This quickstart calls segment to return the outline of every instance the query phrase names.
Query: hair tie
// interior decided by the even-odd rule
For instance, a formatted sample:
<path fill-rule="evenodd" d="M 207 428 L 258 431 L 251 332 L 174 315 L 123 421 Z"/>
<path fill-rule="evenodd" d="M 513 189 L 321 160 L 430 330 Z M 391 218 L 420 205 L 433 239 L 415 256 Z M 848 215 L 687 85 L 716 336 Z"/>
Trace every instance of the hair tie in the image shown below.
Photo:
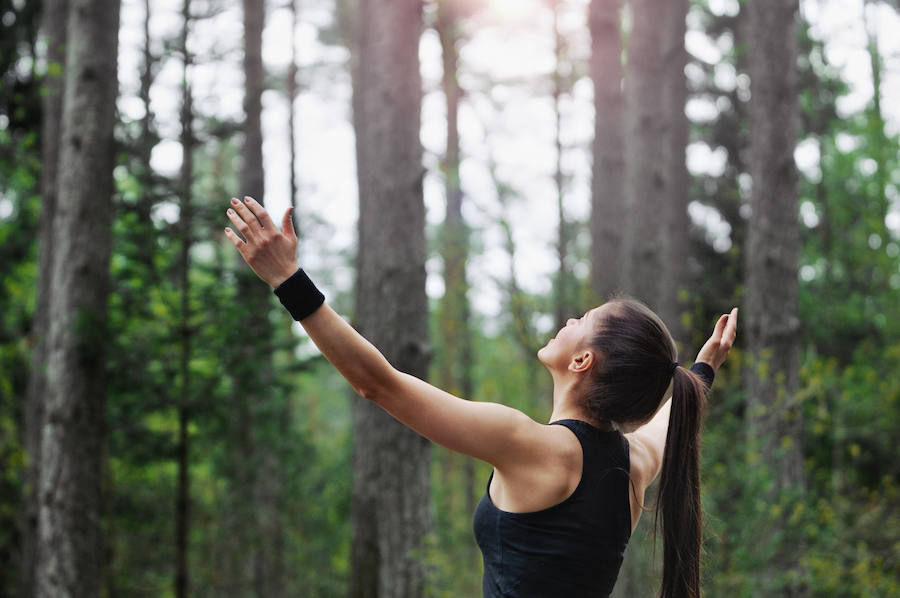
<path fill-rule="evenodd" d="M 671 363 L 671 372 L 674 376 L 674 373 L 678 366 L 680 365 L 679 362 L 675 361 Z"/>

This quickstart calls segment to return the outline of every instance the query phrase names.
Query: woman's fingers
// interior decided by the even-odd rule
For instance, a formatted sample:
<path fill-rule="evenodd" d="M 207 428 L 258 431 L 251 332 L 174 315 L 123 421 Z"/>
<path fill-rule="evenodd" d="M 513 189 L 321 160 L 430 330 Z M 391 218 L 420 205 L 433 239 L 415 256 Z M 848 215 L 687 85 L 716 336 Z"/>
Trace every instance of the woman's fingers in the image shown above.
<path fill-rule="evenodd" d="M 262 227 L 257 218 L 244 203 L 234 198 L 231 201 L 232 208 L 228 213 L 229 217 L 235 225 L 238 231 L 249 241 L 251 237 L 257 236 Z M 244 223 L 242 224 L 235 220 L 235 214 L 239 220 Z"/>
<path fill-rule="evenodd" d="M 226 236 L 229 240 L 237 249 L 243 257 L 244 253 L 244 249 L 246 248 L 246 243 L 241 239 L 238 236 L 232 229 L 226 227 L 225 232 Z"/>
<path fill-rule="evenodd" d="M 288 239 L 292 241 L 297 239 L 296 234 L 294 230 L 292 216 L 293 211 L 293 207 L 290 207 L 285 213 L 283 217 L 282 230 Z"/>
<path fill-rule="evenodd" d="M 270 216 L 263 206 L 251 197 L 245 195 L 244 200 L 246 206 L 258 220 L 262 228 L 273 230 L 276 228 Z"/>
<path fill-rule="evenodd" d="M 733 345 L 736 336 L 737 316 L 737 308 L 734 308 L 728 316 L 727 315 L 728 320 L 722 335 L 721 341 L 720 342 L 727 353 Z"/>
<path fill-rule="evenodd" d="M 249 242 L 253 235 L 250 225 L 242 218 L 237 209 L 228 209 L 226 213 L 228 218 L 229 218 L 239 233 Z M 250 216 L 255 222 L 255 218 L 251 214 Z"/>
<path fill-rule="evenodd" d="M 717 320 L 712 336 L 712 340 L 717 341 L 717 342 L 721 339 L 726 328 L 728 320 L 728 315 L 723 315 Z"/>

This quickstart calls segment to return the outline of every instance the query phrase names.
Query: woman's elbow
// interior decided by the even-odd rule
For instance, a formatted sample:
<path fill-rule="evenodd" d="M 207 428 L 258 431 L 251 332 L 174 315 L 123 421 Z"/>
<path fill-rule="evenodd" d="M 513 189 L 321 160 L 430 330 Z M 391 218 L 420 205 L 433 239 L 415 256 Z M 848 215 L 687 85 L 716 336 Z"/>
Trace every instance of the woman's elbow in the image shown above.
<path fill-rule="evenodd" d="M 391 389 L 395 389 L 393 372 L 389 372 L 377 377 L 370 376 L 354 385 L 354 389 L 357 394 L 363 398 L 379 405 L 383 403 L 386 398 L 395 392 Z"/>

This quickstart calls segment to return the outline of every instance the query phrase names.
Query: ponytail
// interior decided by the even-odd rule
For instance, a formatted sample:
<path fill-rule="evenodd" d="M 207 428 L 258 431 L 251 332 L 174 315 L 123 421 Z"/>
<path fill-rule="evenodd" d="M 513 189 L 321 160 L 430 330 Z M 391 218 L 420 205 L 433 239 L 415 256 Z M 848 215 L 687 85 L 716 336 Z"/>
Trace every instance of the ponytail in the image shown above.
<path fill-rule="evenodd" d="M 673 374 L 673 395 L 660 479 L 658 505 L 654 526 L 657 530 L 662 514 L 663 540 L 663 575 L 661 598 L 700 598 L 701 508 L 699 465 L 699 449 L 701 418 L 706 399 L 707 386 L 696 373 L 676 365 Z"/>

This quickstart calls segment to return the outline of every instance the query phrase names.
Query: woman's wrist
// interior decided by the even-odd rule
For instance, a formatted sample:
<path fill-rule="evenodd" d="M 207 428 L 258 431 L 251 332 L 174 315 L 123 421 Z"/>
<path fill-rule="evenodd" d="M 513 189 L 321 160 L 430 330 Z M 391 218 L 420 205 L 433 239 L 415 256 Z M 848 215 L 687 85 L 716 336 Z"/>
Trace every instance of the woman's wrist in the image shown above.
<path fill-rule="evenodd" d="M 300 321 L 312 314 L 324 303 L 325 297 L 313 283 L 303 269 L 299 269 L 273 289 L 274 293 L 296 321 Z"/>
<path fill-rule="evenodd" d="M 709 364 L 702 361 L 696 361 L 690 368 L 691 371 L 699 376 L 705 383 L 708 389 L 712 386 L 715 376 L 715 369 Z"/>

